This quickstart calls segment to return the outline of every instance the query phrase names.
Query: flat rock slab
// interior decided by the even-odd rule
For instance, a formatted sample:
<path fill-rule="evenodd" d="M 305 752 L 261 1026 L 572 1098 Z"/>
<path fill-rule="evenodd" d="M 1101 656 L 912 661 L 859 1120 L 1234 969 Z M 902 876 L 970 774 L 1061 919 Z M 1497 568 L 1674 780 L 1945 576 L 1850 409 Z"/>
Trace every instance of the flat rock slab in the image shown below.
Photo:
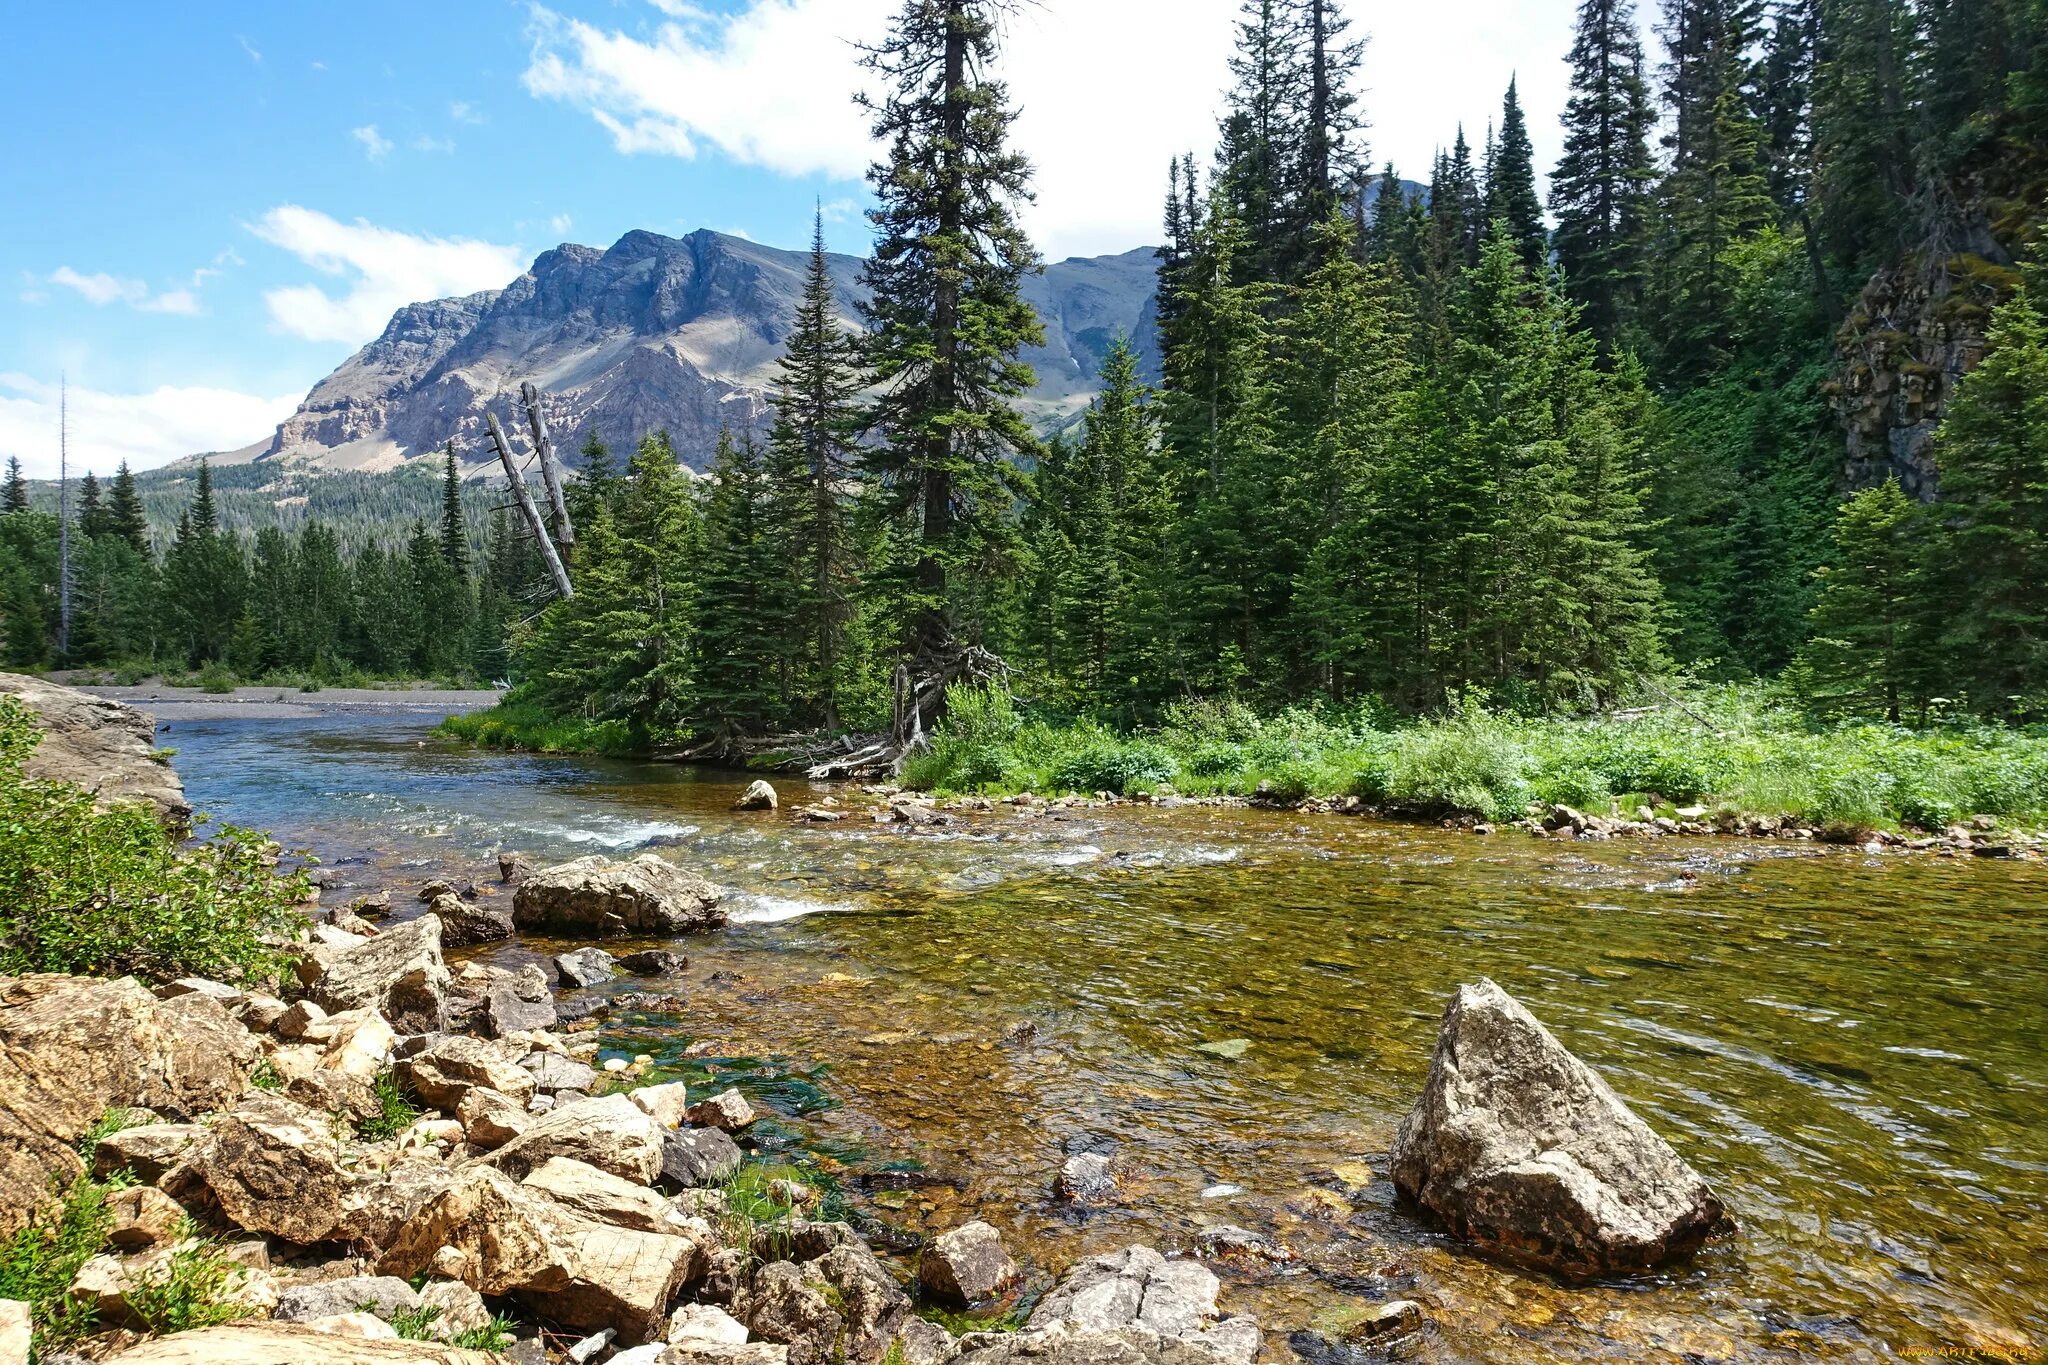
<path fill-rule="evenodd" d="M 652 853 L 623 863 L 593 855 L 539 870 L 521 882 L 514 897 L 514 917 L 518 927 L 563 930 L 594 938 L 680 934 L 721 927 L 726 921 L 718 889 L 701 877 Z"/>
<path fill-rule="evenodd" d="M 1599 1075 L 1574 1056 L 1524 1007 L 1494 982 L 1484 979 L 1461 987 L 1446 1009 L 1423 1095 L 1397 1130 L 1390 1173 L 1398 1191 L 1440 1217 L 1454 1232 L 1507 1259 L 1576 1277 L 1647 1270 L 1688 1252 L 1729 1224 L 1724 1207 L 1703 1178 L 1619 1098 Z"/>

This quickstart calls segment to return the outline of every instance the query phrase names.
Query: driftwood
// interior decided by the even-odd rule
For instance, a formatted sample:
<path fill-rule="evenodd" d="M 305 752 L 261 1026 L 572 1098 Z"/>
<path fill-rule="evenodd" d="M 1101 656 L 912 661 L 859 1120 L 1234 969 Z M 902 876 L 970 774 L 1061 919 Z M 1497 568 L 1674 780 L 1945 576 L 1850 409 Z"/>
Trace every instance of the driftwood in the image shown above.
<path fill-rule="evenodd" d="M 495 413 L 486 413 L 488 430 L 507 475 L 510 487 L 521 513 L 534 535 L 560 596 L 564 599 L 573 599 L 574 592 L 567 570 L 526 486 L 509 442 Z"/>
<path fill-rule="evenodd" d="M 531 381 L 521 384 L 521 394 L 544 485 L 550 501 L 557 544 L 565 549 L 575 544 L 574 529 L 567 508 L 564 491 L 564 475 L 556 456 L 541 407 L 539 390 Z"/>

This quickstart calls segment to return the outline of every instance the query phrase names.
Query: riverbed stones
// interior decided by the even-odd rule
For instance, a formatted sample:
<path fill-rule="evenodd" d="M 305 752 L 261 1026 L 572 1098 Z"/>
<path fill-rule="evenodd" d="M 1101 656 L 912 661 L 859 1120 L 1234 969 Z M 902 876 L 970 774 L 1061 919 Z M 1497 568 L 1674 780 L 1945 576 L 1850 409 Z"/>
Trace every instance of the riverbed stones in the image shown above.
<path fill-rule="evenodd" d="M 621 1093 L 562 1104 L 535 1120 L 525 1131 L 483 1160 L 515 1177 L 523 1178 L 552 1158 L 561 1157 L 584 1163 L 646 1187 L 663 1172 L 665 1141 L 671 1135 Z"/>
<path fill-rule="evenodd" d="M 92 1155 L 92 1172 L 96 1178 L 104 1179 L 120 1171 L 127 1171 L 144 1184 L 154 1184 L 189 1151 L 205 1130 L 197 1124 L 169 1123 L 152 1123 L 124 1129 L 102 1138 L 95 1144 Z"/>
<path fill-rule="evenodd" d="M 533 1076 L 535 1089 L 542 1094 L 555 1094 L 563 1092 L 586 1092 L 597 1083 L 598 1074 L 595 1069 L 582 1062 L 555 1052 L 540 1051 L 528 1054 L 520 1065 Z"/>
<path fill-rule="evenodd" d="M 618 962 L 610 954 L 599 948 L 586 947 L 555 957 L 554 962 L 561 983 L 566 987 L 580 989 L 601 984 L 614 978 L 618 973 Z"/>
<path fill-rule="evenodd" d="M 672 978 L 680 976 L 688 966 L 688 957 L 668 949 L 648 949 L 628 954 L 616 960 L 618 967 L 623 971 L 637 976 L 655 978 Z"/>
<path fill-rule="evenodd" d="M 196 1117 L 229 1104 L 243 1090 L 260 1054 L 252 1036 L 215 999 L 196 993 L 161 1001 L 134 981 L 39 975 L 0 979 L 0 1105 L 0 1238 L 20 1228 L 48 1193 L 51 1176 L 69 1177 L 84 1168 L 74 1144 L 112 1108 L 146 1108 L 170 1118 Z"/>
<path fill-rule="evenodd" d="M 521 852 L 510 850 L 499 853 L 497 862 L 501 883 L 516 884 L 523 881 L 536 870 L 536 865 L 532 859 Z"/>
<path fill-rule="evenodd" d="M 389 1276 L 356 1276 L 288 1287 L 280 1295 L 273 1318 L 285 1322 L 307 1322 L 353 1312 L 367 1312 L 387 1322 L 401 1313 L 415 1312 L 421 1307 L 420 1295 L 404 1280 Z"/>
<path fill-rule="evenodd" d="M 1056 1182 L 1056 1191 L 1060 1197 L 1074 1203 L 1086 1205 L 1106 1203 L 1115 1197 L 1117 1182 L 1111 1158 L 1099 1153 L 1082 1153 L 1070 1157 L 1063 1165 Z"/>
<path fill-rule="evenodd" d="M 442 955 L 442 928 L 439 916 L 429 913 L 407 923 L 390 927 L 379 937 L 337 949 L 316 945 L 298 964 L 305 997 L 329 1013 L 376 1007 L 397 1031 L 414 1034 L 438 1031 L 447 1027 L 450 974 Z"/>
<path fill-rule="evenodd" d="M 472 1090 L 492 1091 L 513 1104 L 522 1105 L 535 1093 L 535 1078 L 520 1064 L 516 1053 L 505 1045 L 460 1035 L 451 1035 L 437 1041 L 418 1054 L 397 1064 L 398 1077 L 429 1107 L 456 1113 Z"/>
<path fill-rule="evenodd" d="M 697 1102 L 688 1111 L 688 1122 L 699 1127 L 714 1128 L 728 1133 L 741 1131 L 755 1122 L 757 1116 L 746 1099 L 737 1089 L 730 1088 Z"/>
<path fill-rule="evenodd" d="M 511 1295 L 564 1327 L 587 1331 L 614 1329 L 625 1342 L 638 1343 L 656 1336 L 675 1291 L 704 1270 L 708 1248 L 697 1236 L 614 1227 L 589 1219 L 489 1167 L 472 1167 L 426 1203 L 399 1233 L 378 1264 L 380 1272 L 408 1279 L 431 1269 L 459 1268 L 458 1277 L 485 1297 Z"/>
<path fill-rule="evenodd" d="M 718 1129 L 691 1128 L 666 1133 L 661 1156 L 660 1177 L 672 1185 L 684 1187 L 707 1187 L 721 1184 L 737 1172 L 742 1161 L 742 1154 L 730 1137 Z"/>
<path fill-rule="evenodd" d="M 1132 1329 L 1192 1345 L 1214 1358 L 1249 1363 L 1258 1353 L 1262 1338 L 1255 1322 L 1241 1316 L 1218 1322 L 1217 1295 L 1221 1285 L 1214 1273 L 1197 1261 L 1167 1258 L 1149 1247 L 1135 1246 L 1081 1260 L 1035 1308 L 1026 1324 L 1032 1332 L 1060 1327 L 1068 1333 L 1117 1333 Z"/>
<path fill-rule="evenodd" d="M 494 1151 L 520 1135 L 532 1123 L 532 1116 L 526 1104 L 498 1091 L 484 1088 L 472 1088 L 463 1094 L 455 1112 L 463 1127 L 465 1141 L 482 1151 Z"/>
<path fill-rule="evenodd" d="M 194 1173 L 227 1219 L 239 1227 L 305 1246 L 325 1241 L 346 1229 L 358 1180 L 344 1165 L 331 1118 L 281 1096 L 253 1092 L 215 1121 L 194 1159 Z"/>
<path fill-rule="evenodd" d="M 734 802 L 733 809 L 741 811 L 772 811 L 778 809 L 779 799 L 775 788 L 766 781 L 757 779 L 751 783 Z"/>
<path fill-rule="evenodd" d="M 688 1091 L 684 1082 L 670 1082 L 638 1088 L 628 1093 L 628 1099 L 665 1129 L 674 1130 L 682 1126 L 688 1114 Z"/>
<path fill-rule="evenodd" d="M 1626 1106 L 1599 1075 L 1575 1057 L 1515 999 L 1488 978 L 1460 987 L 1445 1012 L 1424 1092 L 1395 1135 L 1391 1175 L 1398 1191 L 1441 1218 L 1454 1232 L 1508 1259 L 1570 1275 L 1588 1276 L 1649 1269 L 1687 1252 L 1728 1222 L 1724 1207 L 1704 1180 Z"/>
<path fill-rule="evenodd" d="M 477 1014 L 478 1026 L 487 1037 L 501 1039 L 520 1033 L 552 1029 L 559 1021 L 559 1013 L 551 997 L 533 999 L 524 994 L 515 983 L 499 981 L 488 988 Z"/>
<path fill-rule="evenodd" d="M 593 938 L 682 934 L 723 926 L 726 916 L 719 906 L 720 892 L 704 879 L 651 853 L 623 863 L 592 855 L 538 871 L 519 885 L 514 902 L 515 921 L 521 928 L 558 930 Z"/>
<path fill-rule="evenodd" d="M 1019 1278 L 1019 1269 L 1005 1249 L 999 1231 L 984 1221 L 975 1220 L 938 1236 L 925 1248 L 919 1261 L 919 1280 L 928 1292 L 956 1307 L 968 1308 L 993 1298 Z"/>
<path fill-rule="evenodd" d="M 514 930 L 513 917 L 509 907 L 481 900 L 473 901 L 445 893 L 435 897 L 429 909 L 442 921 L 444 947 L 459 947 L 499 941 L 510 938 Z"/>

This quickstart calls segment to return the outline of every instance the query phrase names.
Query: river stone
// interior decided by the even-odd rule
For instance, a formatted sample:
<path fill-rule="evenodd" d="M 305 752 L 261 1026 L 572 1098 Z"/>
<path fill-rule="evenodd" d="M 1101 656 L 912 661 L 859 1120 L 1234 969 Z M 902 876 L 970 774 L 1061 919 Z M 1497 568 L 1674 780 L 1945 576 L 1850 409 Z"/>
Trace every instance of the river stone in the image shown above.
<path fill-rule="evenodd" d="M 1106 1202 L 1116 1194 L 1117 1182 L 1111 1158 L 1100 1153 L 1082 1153 L 1071 1157 L 1064 1163 L 1056 1183 L 1058 1196 L 1075 1203 L 1088 1204 Z"/>
<path fill-rule="evenodd" d="M 1613 1093 L 1602 1077 L 1567 1051 L 1524 1007 L 1490 979 L 1462 986 L 1446 1008 L 1424 1092 L 1395 1135 L 1391 1175 L 1397 1191 L 1438 1215 L 1457 1233 L 1506 1258 L 1566 1274 L 1588 1276 L 1649 1269 L 1691 1250 L 1728 1220 L 1710 1186 Z"/>
<path fill-rule="evenodd" d="M 341 1234 L 348 1226 L 360 1179 L 345 1168 L 329 1117 L 281 1096 L 256 1092 L 246 1096 L 235 1109 L 218 1117 L 194 1159 L 194 1173 L 235 1227 L 309 1246 Z"/>
<path fill-rule="evenodd" d="M 104 1179 L 118 1171 L 129 1171 L 144 1184 L 154 1184 L 189 1151 L 205 1130 L 197 1124 L 160 1123 L 143 1125 L 118 1131 L 97 1141 L 92 1156 L 92 1171 L 96 1178 Z"/>
<path fill-rule="evenodd" d="M 157 757 L 154 723 L 147 715 L 127 705 L 24 675 L 0 672 L 0 697 L 11 696 L 32 712 L 43 734 L 23 766 L 27 776 L 71 784 L 92 793 L 102 807 L 131 802 L 147 805 L 171 830 L 184 831 L 192 813 L 175 770 Z"/>
<path fill-rule="evenodd" d="M 151 1339 L 103 1359 L 108 1365 L 259 1365 L 457 1365 L 495 1365 L 501 1358 L 486 1352 L 457 1349 L 432 1342 L 363 1339 L 324 1332 L 308 1324 L 244 1321 Z"/>
<path fill-rule="evenodd" d="M 579 1161 L 558 1157 L 549 1159 L 526 1176 L 522 1185 L 583 1216 L 608 1225 L 653 1232 L 678 1232 L 692 1226 L 689 1219 L 653 1190 Z M 707 1233 L 709 1225 L 700 1223 L 694 1226 Z"/>
<path fill-rule="evenodd" d="M 1255 1322 L 1241 1316 L 1217 1323 L 1219 1280 L 1208 1268 L 1193 1260 L 1169 1260 L 1152 1248 L 1135 1246 L 1088 1258 L 1075 1265 L 1057 1287 L 1036 1305 L 1026 1325 L 1032 1332 L 1060 1327 L 1071 1333 L 1113 1334 L 1133 1330 L 1196 1345 L 1210 1356 L 1249 1363 L 1257 1354 L 1262 1340 Z M 1167 1349 L 1155 1342 L 1150 1349 Z"/>
<path fill-rule="evenodd" d="M 442 955 L 441 920 L 431 912 L 359 944 L 338 949 L 315 946 L 298 967 L 306 998 L 330 1013 L 375 1006 L 398 1032 L 414 1034 L 443 1030 L 447 1025 L 450 975 Z"/>
<path fill-rule="evenodd" d="M 49 1192 L 52 1176 L 68 1178 L 84 1168 L 75 1144 L 112 1108 L 146 1108 L 170 1118 L 196 1117 L 228 1105 L 243 1091 L 260 1055 L 254 1038 L 216 1000 L 199 993 L 161 1001 L 131 978 L 112 981 L 56 975 L 0 978 L 0 1133 L 0 1239 L 21 1228 Z"/>
<path fill-rule="evenodd" d="M 688 965 L 688 957 L 668 949 L 650 949 L 628 954 L 618 959 L 617 964 L 621 970 L 637 976 L 660 978 L 672 978 L 681 975 Z"/>
<path fill-rule="evenodd" d="M 379 1263 L 379 1272 L 408 1279 L 429 1270 L 460 1269 L 458 1277 L 485 1297 L 512 1295 L 560 1326 L 583 1331 L 614 1330 L 630 1344 L 655 1339 L 677 1289 L 703 1272 L 708 1258 L 707 1235 L 655 1233 L 608 1226 L 586 1218 L 492 1169 L 473 1166 L 422 1207 L 400 1232 Z"/>
<path fill-rule="evenodd" d="M 453 894 L 444 893 L 434 897 L 430 909 L 443 923 L 443 947 L 458 947 L 500 941 L 511 937 L 514 930 L 512 913 L 509 907 L 478 901 L 470 901 Z"/>
<path fill-rule="evenodd" d="M 1018 1278 L 1020 1269 L 1005 1251 L 999 1232 L 986 1222 L 975 1220 L 941 1235 L 923 1250 L 918 1269 L 920 1283 L 931 1293 L 959 1308 L 970 1307 L 994 1297 Z"/>
<path fill-rule="evenodd" d="M 963 1339 L 961 1353 L 953 1357 L 951 1365 L 1217 1365 L 1221 1362 L 1251 1362 L 1260 1346 L 1258 1330 L 1245 1319 L 1233 1319 L 1209 1336 L 1179 1337 L 1136 1326 L 1116 1328 L 1091 1328 L 1065 1323 L 1015 1334 L 977 1334 Z"/>
<path fill-rule="evenodd" d="M 742 1160 L 740 1150 L 728 1135 L 718 1129 L 686 1129 L 666 1133 L 661 1158 L 660 1175 L 663 1180 L 682 1187 L 720 1185 L 738 1170 Z"/>
<path fill-rule="evenodd" d="M 497 1091 L 479 1087 L 468 1090 L 457 1105 L 457 1118 L 463 1125 L 465 1141 L 482 1151 L 493 1151 L 520 1135 L 532 1123 L 532 1117 L 525 1103 L 518 1102 Z"/>
<path fill-rule="evenodd" d="M 561 1104 L 534 1120 L 521 1134 L 482 1160 L 521 1179 L 553 1158 L 563 1157 L 589 1165 L 642 1186 L 651 1185 L 663 1171 L 666 1130 L 621 1093 Z"/>
<path fill-rule="evenodd" d="M 32 1325 L 30 1305 L 24 1301 L 0 1298 L 0 1365 L 27 1365 L 31 1357 Z"/>
<path fill-rule="evenodd" d="M 554 963 L 562 983 L 571 988 L 587 988 L 610 980 L 617 975 L 617 962 L 610 954 L 599 948 L 588 947 L 557 956 Z"/>
<path fill-rule="evenodd" d="M 700 1127 L 713 1128 L 729 1133 L 741 1131 L 756 1121 L 756 1114 L 742 1094 L 735 1088 L 728 1089 L 706 1098 L 691 1106 L 687 1115 L 689 1122 Z"/>
<path fill-rule="evenodd" d="M 773 811 L 779 806 L 778 796 L 773 786 L 766 781 L 757 779 L 751 783 L 734 802 L 733 809 L 743 811 Z"/>
<path fill-rule="evenodd" d="M 347 1313 L 366 1312 L 387 1321 L 401 1313 L 418 1311 L 421 1297 L 406 1281 L 391 1276 L 359 1276 L 296 1286 L 282 1291 L 273 1317 L 282 1322 L 306 1322 Z"/>
<path fill-rule="evenodd" d="M 540 1051 L 529 1054 L 520 1065 L 534 1077 L 535 1087 L 542 1095 L 571 1091 L 586 1092 L 597 1083 L 598 1073 L 588 1065 L 559 1053 Z"/>
<path fill-rule="evenodd" d="M 587 937 L 648 936 L 694 932 L 722 926 L 727 917 L 718 907 L 720 892 L 701 877 L 650 853 L 626 862 L 616 862 L 594 855 L 540 870 L 521 883 L 514 897 L 515 922 L 521 927 L 568 931 Z"/>
<path fill-rule="evenodd" d="M 525 997 L 515 983 L 501 982 L 492 985 L 487 991 L 479 1015 L 480 1028 L 489 1038 L 504 1038 L 517 1033 L 553 1029 L 559 1021 L 559 1014 L 552 999 L 532 1000 Z"/>
<path fill-rule="evenodd" d="M 460 1035 L 442 1038 L 416 1055 L 397 1064 L 398 1077 L 429 1107 L 454 1114 L 473 1090 L 493 1091 L 521 1106 L 534 1094 L 535 1080 L 506 1046 Z"/>

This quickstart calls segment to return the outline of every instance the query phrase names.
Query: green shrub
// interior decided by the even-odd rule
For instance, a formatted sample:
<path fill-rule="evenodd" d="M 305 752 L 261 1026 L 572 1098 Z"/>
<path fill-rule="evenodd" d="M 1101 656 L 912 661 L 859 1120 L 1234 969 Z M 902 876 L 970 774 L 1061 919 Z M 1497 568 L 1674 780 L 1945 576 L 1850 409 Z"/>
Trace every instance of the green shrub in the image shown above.
<path fill-rule="evenodd" d="M 196 1240 L 177 1247 L 161 1274 L 124 1296 L 130 1307 L 153 1334 L 164 1335 L 212 1326 L 253 1315 L 255 1307 L 234 1301 L 231 1296 L 246 1272 L 244 1267 L 226 1257 L 214 1243 Z"/>
<path fill-rule="evenodd" d="M 231 694 L 239 684 L 234 670 L 220 661 L 210 661 L 202 667 L 197 676 L 197 684 L 202 691 L 211 694 Z"/>
<path fill-rule="evenodd" d="M 1116 794 L 1129 794 L 1172 781 L 1179 769 L 1173 757 L 1154 742 L 1104 739 L 1068 756 L 1052 773 L 1052 785 L 1059 790 L 1089 793 L 1104 791 Z"/>
<path fill-rule="evenodd" d="M 1593 812 L 1605 812 L 1610 806 L 1614 793 L 1606 774 L 1584 767 L 1568 767 L 1560 770 L 1547 770 L 1539 774 L 1532 785 L 1536 799 L 1548 803 L 1565 805 Z"/>
<path fill-rule="evenodd" d="M 1526 774 L 1531 760 L 1510 719 L 1486 715 L 1470 707 L 1451 719 L 1422 723 L 1398 734 L 1390 759 L 1387 799 L 1425 811 L 1462 811 L 1497 820 L 1517 817 L 1533 795 Z"/>
<path fill-rule="evenodd" d="M 358 1124 L 358 1133 L 363 1139 L 375 1141 L 394 1137 L 420 1118 L 422 1112 L 411 1100 L 392 1069 L 384 1068 L 372 1081 L 373 1092 L 379 1104 L 379 1113 Z"/>
<path fill-rule="evenodd" d="M 132 974 L 155 981 L 195 975 L 228 980 L 275 975 L 283 962 L 271 944 L 300 926 L 294 906 L 307 895 L 303 875 L 277 873 L 269 841 L 252 832 L 224 826 L 209 840 L 182 847 L 147 808 L 135 804 L 99 811 L 90 795 L 69 784 L 27 777 L 22 765 L 40 738 L 32 717 L 13 699 L 0 700 L 0 972 L 49 971 L 104 975 Z"/>
<path fill-rule="evenodd" d="M 29 1223 L 0 1245 L 0 1298 L 29 1303 L 35 1348 L 40 1354 L 70 1344 L 90 1333 L 96 1325 L 96 1310 L 88 1303 L 70 1298 L 67 1291 L 79 1268 L 101 1249 L 114 1223 L 107 1199 L 122 1182 L 100 1182 L 81 1176 L 33 1214 Z"/>
<path fill-rule="evenodd" d="M 516 1338 L 518 1324 L 512 1318 L 495 1314 L 486 1324 L 454 1335 L 448 1344 L 458 1349 L 492 1352 L 502 1351 L 511 1346 Z"/>

